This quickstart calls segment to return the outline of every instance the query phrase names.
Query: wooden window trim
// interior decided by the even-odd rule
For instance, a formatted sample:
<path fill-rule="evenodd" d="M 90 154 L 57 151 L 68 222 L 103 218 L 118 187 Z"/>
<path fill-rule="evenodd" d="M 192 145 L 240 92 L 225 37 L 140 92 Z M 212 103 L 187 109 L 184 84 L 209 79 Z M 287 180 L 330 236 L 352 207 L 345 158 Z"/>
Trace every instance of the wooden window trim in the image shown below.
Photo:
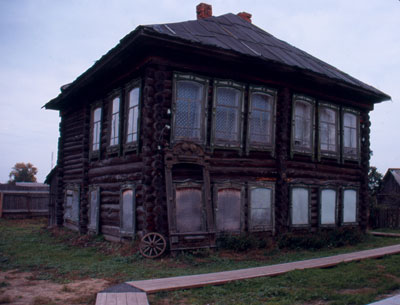
<path fill-rule="evenodd" d="M 248 184 L 248 223 L 249 231 L 252 232 L 275 231 L 275 185 L 274 183 L 262 182 L 252 182 Z M 252 226 L 251 212 L 252 206 L 251 190 L 259 188 L 266 188 L 271 189 L 271 225 L 269 226 L 262 225 L 264 226 L 256 227 Z"/>
<path fill-rule="evenodd" d="M 247 117 L 248 115 L 248 121 L 246 135 L 246 151 L 247 155 L 251 150 L 258 151 L 270 151 L 272 156 L 274 156 L 275 150 L 275 138 L 276 116 L 277 91 L 263 86 L 249 86 L 249 96 L 248 101 L 249 101 Z M 252 118 L 252 95 L 258 93 L 265 94 L 272 97 L 273 105 L 272 104 L 271 123 L 271 144 L 253 143 L 250 140 L 250 122 Z"/>
<path fill-rule="evenodd" d="M 360 153 L 361 143 L 360 116 L 360 112 L 351 108 L 343 107 L 340 115 L 341 119 L 341 151 L 342 159 L 343 163 L 346 160 L 351 161 L 355 161 L 360 162 Z M 356 117 L 356 132 L 357 153 L 354 155 L 345 154 L 344 149 L 344 115 L 345 113 L 349 113 L 355 115 Z"/>
<path fill-rule="evenodd" d="M 91 160 L 100 159 L 101 155 L 102 143 L 101 138 L 102 140 L 103 124 L 104 111 L 103 102 L 101 101 L 97 101 L 91 106 L 90 119 L 90 130 L 89 153 L 89 157 Z M 101 111 L 100 120 L 99 141 L 99 149 L 97 150 L 93 150 L 93 145 L 94 137 L 93 139 L 94 125 L 94 113 L 96 109 L 98 109 L 99 107 Z"/>
<path fill-rule="evenodd" d="M 338 106 L 325 102 L 319 102 L 318 105 L 318 158 L 320 161 L 322 157 L 327 158 L 331 158 L 335 159 L 340 160 L 340 154 L 341 148 L 340 150 L 341 145 L 340 140 L 340 109 Z M 335 130 L 336 150 L 335 152 L 326 150 L 322 150 L 321 145 L 321 114 L 322 108 L 327 108 L 335 111 L 336 115 Z"/>
<path fill-rule="evenodd" d="M 123 101 L 121 91 L 120 89 L 114 89 L 108 96 L 106 100 L 108 105 L 108 112 L 107 116 L 108 120 L 107 145 L 107 154 L 109 155 L 113 155 L 118 154 L 118 156 L 120 152 L 121 140 L 121 127 L 122 109 L 123 109 L 122 105 Z M 117 128 L 118 130 L 118 143 L 114 145 L 111 145 L 112 128 L 113 112 L 113 102 L 117 97 L 119 100 L 119 112 L 118 110 L 119 119 Z"/>
<path fill-rule="evenodd" d="M 64 211 L 63 217 L 64 221 L 64 224 L 68 222 L 67 221 L 77 226 L 79 226 L 79 223 L 81 218 L 80 214 L 81 202 L 81 195 L 80 188 L 79 184 L 67 184 L 65 188 L 64 195 L 64 205 L 63 203 Z M 77 192 L 78 202 L 77 211 L 78 209 L 78 218 L 75 220 L 68 217 L 67 218 L 65 213 L 66 209 L 67 197 L 67 192 L 70 191 L 70 190 L 74 192 L 76 191 Z"/>
<path fill-rule="evenodd" d="M 120 210 L 119 213 L 120 221 L 119 225 L 120 231 L 120 236 L 123 237 L 130 237 L 134 238 L 136 233 L 136 188 L 135 184 L 129 183 L 122 185 L 120 191 L 120 199 L 119 206 Z M 128 190 L 132 190 L 133 194 L 132 195 L 132 210 L 133 208 L 132 215 L 133 215 L 132 224 L 133 230 L 131 231 L 124 230 L 123 225 L 123 192 Z"/>
<path fill-rule="evenodd" d="M 232 182 L 225 182 L 221 183 L 218 183 L 214 184 L 213 200 L 214 204 L 214 213 L 215 225 L 216 233 L 220 235 L 226 234 L 227 233 L 232 234 L 239 233 L 243 232 L 245 227 L 244 218 L 244 195 L 245 187 L 243 184 Z M 218 219 L 217 215 L 218 207 L 218 191 L 222 189 L 236 189 L 240 191 L 240 229 L 237 231 L 222 231 L 218 230 Z"/>
<path fill-rule="evenodd" d="M 216 79 L 218 80 L 214 80 L 213 93 L 212 123 L 211 138 L 211 148 L 212 152 L 215 148 L 226 149 L 230 149 L 237 150 L 241 152 L 243 148 L 243 133 L 244 111 L 244 94 L 246 86 L 243 84 L 229 80 L 220 80 Z M 239 90 L 240 94 L 239 100 L 238 115 L 238 133 L 239 137 L 238 141 L 225 141 L 217 140 L 215 135 L 216 131 L 216 118 L 217 98 L 217 94 L 218 88 L 225 88 L 223 87 Z"/>
<path fill-rule="evenodd" d="M 101 202 L 100 195 L 100 187 L 96 185 L 91 185 L 89 186 L 88 195 L 89 208 L 88 211 L 88 219 L 89 219 L 87 228 L 89 232 L 93 232 L 94 234 L 98 235 L 100 230 L 99 231 L 100 225 L 99 227 L 100 219 L 100 206 Z M 91 199 L 91 193 L 93 192 L 97 192 L 96 212 L 96 221 L 95 225 L 91 224 L 90 225 L 90 220 L 91 214 L 90 216 L 92 200 Z"/>
<path fill-rule="evenodd" d="M 315 99 L 303 95 L 293 94 L 292 111 L 292 125 L 291 129 L 292 133 L 291 140 L 291 156 L 293 157 L 294 154 L 304 155 L 311 156 L 314 160 L 315 140 L 315 109 L 316 103 Z M 295 121 L 295 106 L 297 101 L 310 104 L 311 106 L 311 139 L 310 137 L 311 146 L 309 151 L 302 149 L 296 148 L 294 144 L 295 138 L 295 130 L 296 126 Z"/>
<path fill-rule="evenodd" d="M 291 227 L 294 228 L 310 228 L 311 226 L 311 188 L 309 185 L 301 184 L 295 184 L 290 186 L 290 196 L 289 200 L 290 210 L 290 217 L 289 222 Z M 308 223 L 306 224 L 293 224 L 293 189 L 295 189 L 296 188 L 302 188 L 307 190 L 308 192 Z"/>
<path fill-rule="evenodd" d="M 336 227 L 338 223 L 339 202 L 339 191 L 337 187 L 333 186 L 325 186 L 319 188 L 319 192 L 318 197 L 319 201 L 318 208 L 319 213 L 318 214 L 318 222 L 320 227 L 325 227 L 329 228 Z M 322 215 L 321 210 L 322 212 L 322 192 L 325 190 L 331 190 L 335 191 L 335 220 L 334 224 L 322 224 L 321 220 Z"/>
<path fill-rule="evenodd" d="M 175 72 L 173 76 L 173 89 L 172 110 L 171 139 L 171 143 L 174 143 L 188 141 L 194 142 L 204 147 L 205 147 L 207 141 L 207 137 L 208 105 L 208 101 L 209 81 L 207 78 L 193 74 Z M 197 83 L 203 85 L 203 100 L 201 106 L 200 123 L 201 121 L 200 130 L 200 140 L 196 139 L 192 139 L 178 138 L 175 137 L 176 123 L 175 124 L 176 116 L 177 84 L 180 81 L 185 81 Z"/>
<path fill-rule="evenodd" d="M 341 225 L 344 226 L 355 226 L 359 224 L 359 220 L 358 222 L 359 216 L 359 189 L 355 187 L 343 187 L 341 193 Z M 344 222 L 344 194 L 346 190 L 352 190 L 356 192 L 356 213 L 355 217 L 356 221 L 354 222 Z"/>
<path fill-rule="evenodd" d="M 123 106 L 124 112 L 123 119 L 124 117 L 123 129 L 123 136 L 121 137 L 123 144 L 123 149 L 124 153 L 132 151 L 139 153 L 140 141 L 140 133 L 141 135 L 140 129 L 141 123 L 142 117 L 141 119 L 142 103 L 142 83 L 141 79 L 136 79 L 125 86 L 124 95 L 124 108 Z M 138 107 L 137 132 L 136 140 L 131 142 L 127 142 L 128 133 L 129 107 L 130 100 L 129 99 L 129 95 L 131 90 L 136 89 L 134 88 L 139 88 Z"/>
<path fill-rule="evenodd" d="M 186 181 L 182 182 L 174 182 L 173 185 L 173 203 L 172 201 L 173 218 L 172 216 L 173 222 L 170 229 L 174 229 L 170 231 L 173 235 L 174 233 L 181 234 L 185 234 L 189 235 L 194 234 L 200 234 L 198 233 L 206 234 L 207 232 L 207 228 L 205 200 L 205 196 L 204 185 L 202 182 L 189 181 Z M 178 232 L 177 225 L 177 221 L 176 216 L 177 218 L 176 210 L 177 212 L 176 203 L 176 193 L 177 189 L 182 189 L 184 188 L 197 188 L 201 191 L 202 197 L 202 202 L 201 211 L 202 209 L 201 222 L 202 229 L 201 231 L 191 232 L 184 232 L 182 233 Z"/>

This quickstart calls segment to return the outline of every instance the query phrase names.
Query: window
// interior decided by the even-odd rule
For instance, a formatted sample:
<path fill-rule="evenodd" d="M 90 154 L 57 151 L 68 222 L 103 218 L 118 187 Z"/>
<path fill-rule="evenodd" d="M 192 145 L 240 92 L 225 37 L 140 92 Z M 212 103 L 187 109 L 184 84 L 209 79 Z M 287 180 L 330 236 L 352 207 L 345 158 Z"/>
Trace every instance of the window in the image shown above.
<path fill-rule="evenodd" d="M 99 214 L 100 206 L 99 208 L 100 202 L 100 193 L 99 188 L 94 186 L 90 186 L 89 189 L 89 209 L 88 214 L 89 212 L 88 223 L 88 230 L 97 234 L 99 233 Z"/>
<path fill-rule="evenodd" d="M 309 206 L 310 198 L 310 189 L 303 187 L 293 187 L 291 191 L 291 224 L 294 226 L 308 226 L 310 222 Z"/>
<path fill-rule="evenodd" d="M 273 145 L 274 135 L 274 122 L 275 108 L 276 92 L 268 89 L 251 87 L 250 90 L 249 118 L 248 131 L 248 147 L 266 149 L 271 149 Z"/>
<path fill-rule="evenodd" d="M 221 186 L 216 188 L 215 203 L 216 201 L 216 223 L 217 231 L 222 232 L 237 232 L 241 230 L 241 220 L 242 196 L 242 188 L 239 186 L 228 185 L 230 186 Z"/>
<path fill-rule="evenodd" d="M 112 101 L 111 123 L 110 132 L 111 130 L 110 139 L 110 146 L 114 146 L 119 144 L 119 139 L 120 119 L 120 99 L 119 97 L 115 97 Z"/>
<path fill-rule="evenodd" d="M 260 231 L 274 228 L 273 227 L 273 187 L 271 186 L 268 187 L 264 186 L 252 186 L 249 193 L 250 195 L 250 203 L 249 207 L 250 211 L 249 216 L 250 216 L 249 225 L 249 229 L 252 231 Z"/>
<path fill-rule="evenodd" d="M 71 222 L 77 225 L 79 223 L 80 205 L 80 197 L 79 186 L 77 185 L 70 185 L 66 187 L 66 189 L 64 207 L 64 220 L 70 222 Z"/>
<path fill-rule="evenodd" d="M 343 223 L 348 223 L 352 224 L 357 222 L 357 198 L 358 192 L 354 189 L 344 189 L 343 192 Z"/>
<path fill-rule="evenodd" d="M 200 185 L 177 185 L 175 192 L 176 220 L 177 233 L 200 232 L 205 230 L 203 218 L 203 193 Z"/>
<path fill-rule="evenodd" d="M 338 110 L 332 106 L 321 106 L 319 109 L 319 145 L 321 155 L 334 156 L 338 157 Z"/>
<path fill-rule="evenodd" d="M 92 117 L 92 151 L 98 151 L 100 148 L 101 128 L 101 122 L 102 108 L 98 107 L 93 110 Z"/>
<path fill-rule="evenodd" d="M 295 96 L 294 100 L 293 119 L 293 131 L 292 140 L 293 150 L 296 152 L 312 154 L 313 150 L 314 130 L 314 101 L 310 99 L 305 97 Z"/>
<path fill-rule="evenodd" d="M 348 159 L 358 159 L 359 151 L 359 136 L 358 121 L 359 123 L 358 115 L 349 111 L 344 110 L 343 115 L 343 158 Z"/>
<path fill-rule="evenodd" d="M 337 193 L 335 189 L 322 189 L 320 193 L 320 224 L 323 225 L 335 225 L 336 223 L 337 205 Z"/>
<path fill-rule="evenodd" d="M 213 145 L 221 147 L 241 147 L 242 133 L 242 109 L 243 91 L 244 87 L 227 81 L 216 81 L 216 85 L 214 91 L 214 105 L 213 128 Z"/>
<path fill-rule="evenodd" d="M 135 214 L 136 207 L 135 206 L 136 202 L 135 201 L 135 190 L 133 185 L 127 185 L 122 187 L 121 193 L 120 204 L 120 231 L 121 235 L 130 236 L 134 236 L 135 234 L 136 219 Z"/>
<path fill-rule="evenodd" d="M 126 143 L 137 143 L 138 139 L 138 129 L 139 107 L 139 103 L 140 91 L 138 87 L 132 88 L 134 89 L 129 90 L 127 99 L 127 115 L 126 138 Z"/>

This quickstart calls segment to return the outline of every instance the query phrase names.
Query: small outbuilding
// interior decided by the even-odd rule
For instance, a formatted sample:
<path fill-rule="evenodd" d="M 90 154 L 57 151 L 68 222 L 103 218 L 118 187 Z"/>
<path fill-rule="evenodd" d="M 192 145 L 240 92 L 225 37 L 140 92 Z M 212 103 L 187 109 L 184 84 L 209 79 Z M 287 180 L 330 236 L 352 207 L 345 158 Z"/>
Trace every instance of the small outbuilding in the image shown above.
<path fill-rule="evenodd" d="M 377 198 L 378 205 L 383 206 L 387 206 L 400 207 L 400 168 L 389 168 L 383 178 L 382 181 L 381 187 L 378 193 Z"/>

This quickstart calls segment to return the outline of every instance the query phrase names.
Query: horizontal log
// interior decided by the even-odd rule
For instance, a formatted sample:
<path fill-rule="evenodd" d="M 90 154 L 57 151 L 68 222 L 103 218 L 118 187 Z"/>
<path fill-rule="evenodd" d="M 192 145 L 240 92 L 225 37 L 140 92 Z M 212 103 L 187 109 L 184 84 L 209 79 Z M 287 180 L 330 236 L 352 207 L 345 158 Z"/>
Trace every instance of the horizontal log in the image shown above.
<path fill-rule="evenodd" d="M 141 162 L 137 162 L 135 163 L 130 163 L 119 165 L 114 165 L 98 167 L 89 169 L 88 173 L 89 177 L 104 176 L 104 175 L 117 174 L 127 173 L 138 172 L 142 170 L 142 166 L 143 166 Z"/>
<path fill-rule="evenodd" d="M 101 207 L 100 207 L 102 211 L 109 210 L 113 210 L 118 211 L 120 210 L 120 206 L 119 203 L 117 204 L 101 204 Z"/>
<path fill-rule="evenodd" d="M 115 226 L 103 225 L 101 227 L 101 232 L 104 234 L 110 235 L 115 237 L 119 237 L 120 235 L 120 230 L 119 226 Z"/>
<path fill-rule="evenodd" d="M 142 176 L 142 172 L 138 172 L 136 173 L 129 174 L 115 175 L 111 175 L 94 177 L 90 179 L 90 183 L 92 184 L 107 183 L 122 183 L 129 182 L 136 183 L 140 181 Z"/>

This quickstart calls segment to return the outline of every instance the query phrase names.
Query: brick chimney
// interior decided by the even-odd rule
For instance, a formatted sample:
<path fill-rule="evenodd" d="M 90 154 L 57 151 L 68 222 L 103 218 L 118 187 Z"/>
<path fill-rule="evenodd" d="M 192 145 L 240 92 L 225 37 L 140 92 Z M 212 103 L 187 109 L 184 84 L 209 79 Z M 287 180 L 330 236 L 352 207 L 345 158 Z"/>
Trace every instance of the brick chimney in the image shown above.
<path fill-rule="evenodd" d="M 237 15 L 246 21 L 250 22 L 251 24 L 252 22 L 251 18 L 252 16 L 252 15 L 246 12 L 241 12 L 237 14 Z"/>
<path fill-rule="evenodd" d="M 208 4 L 204 3 L 201 3 L 196 6 L 197 20 L 198 20 L 210 17 L 212 16 L 212 6 Z"/>

